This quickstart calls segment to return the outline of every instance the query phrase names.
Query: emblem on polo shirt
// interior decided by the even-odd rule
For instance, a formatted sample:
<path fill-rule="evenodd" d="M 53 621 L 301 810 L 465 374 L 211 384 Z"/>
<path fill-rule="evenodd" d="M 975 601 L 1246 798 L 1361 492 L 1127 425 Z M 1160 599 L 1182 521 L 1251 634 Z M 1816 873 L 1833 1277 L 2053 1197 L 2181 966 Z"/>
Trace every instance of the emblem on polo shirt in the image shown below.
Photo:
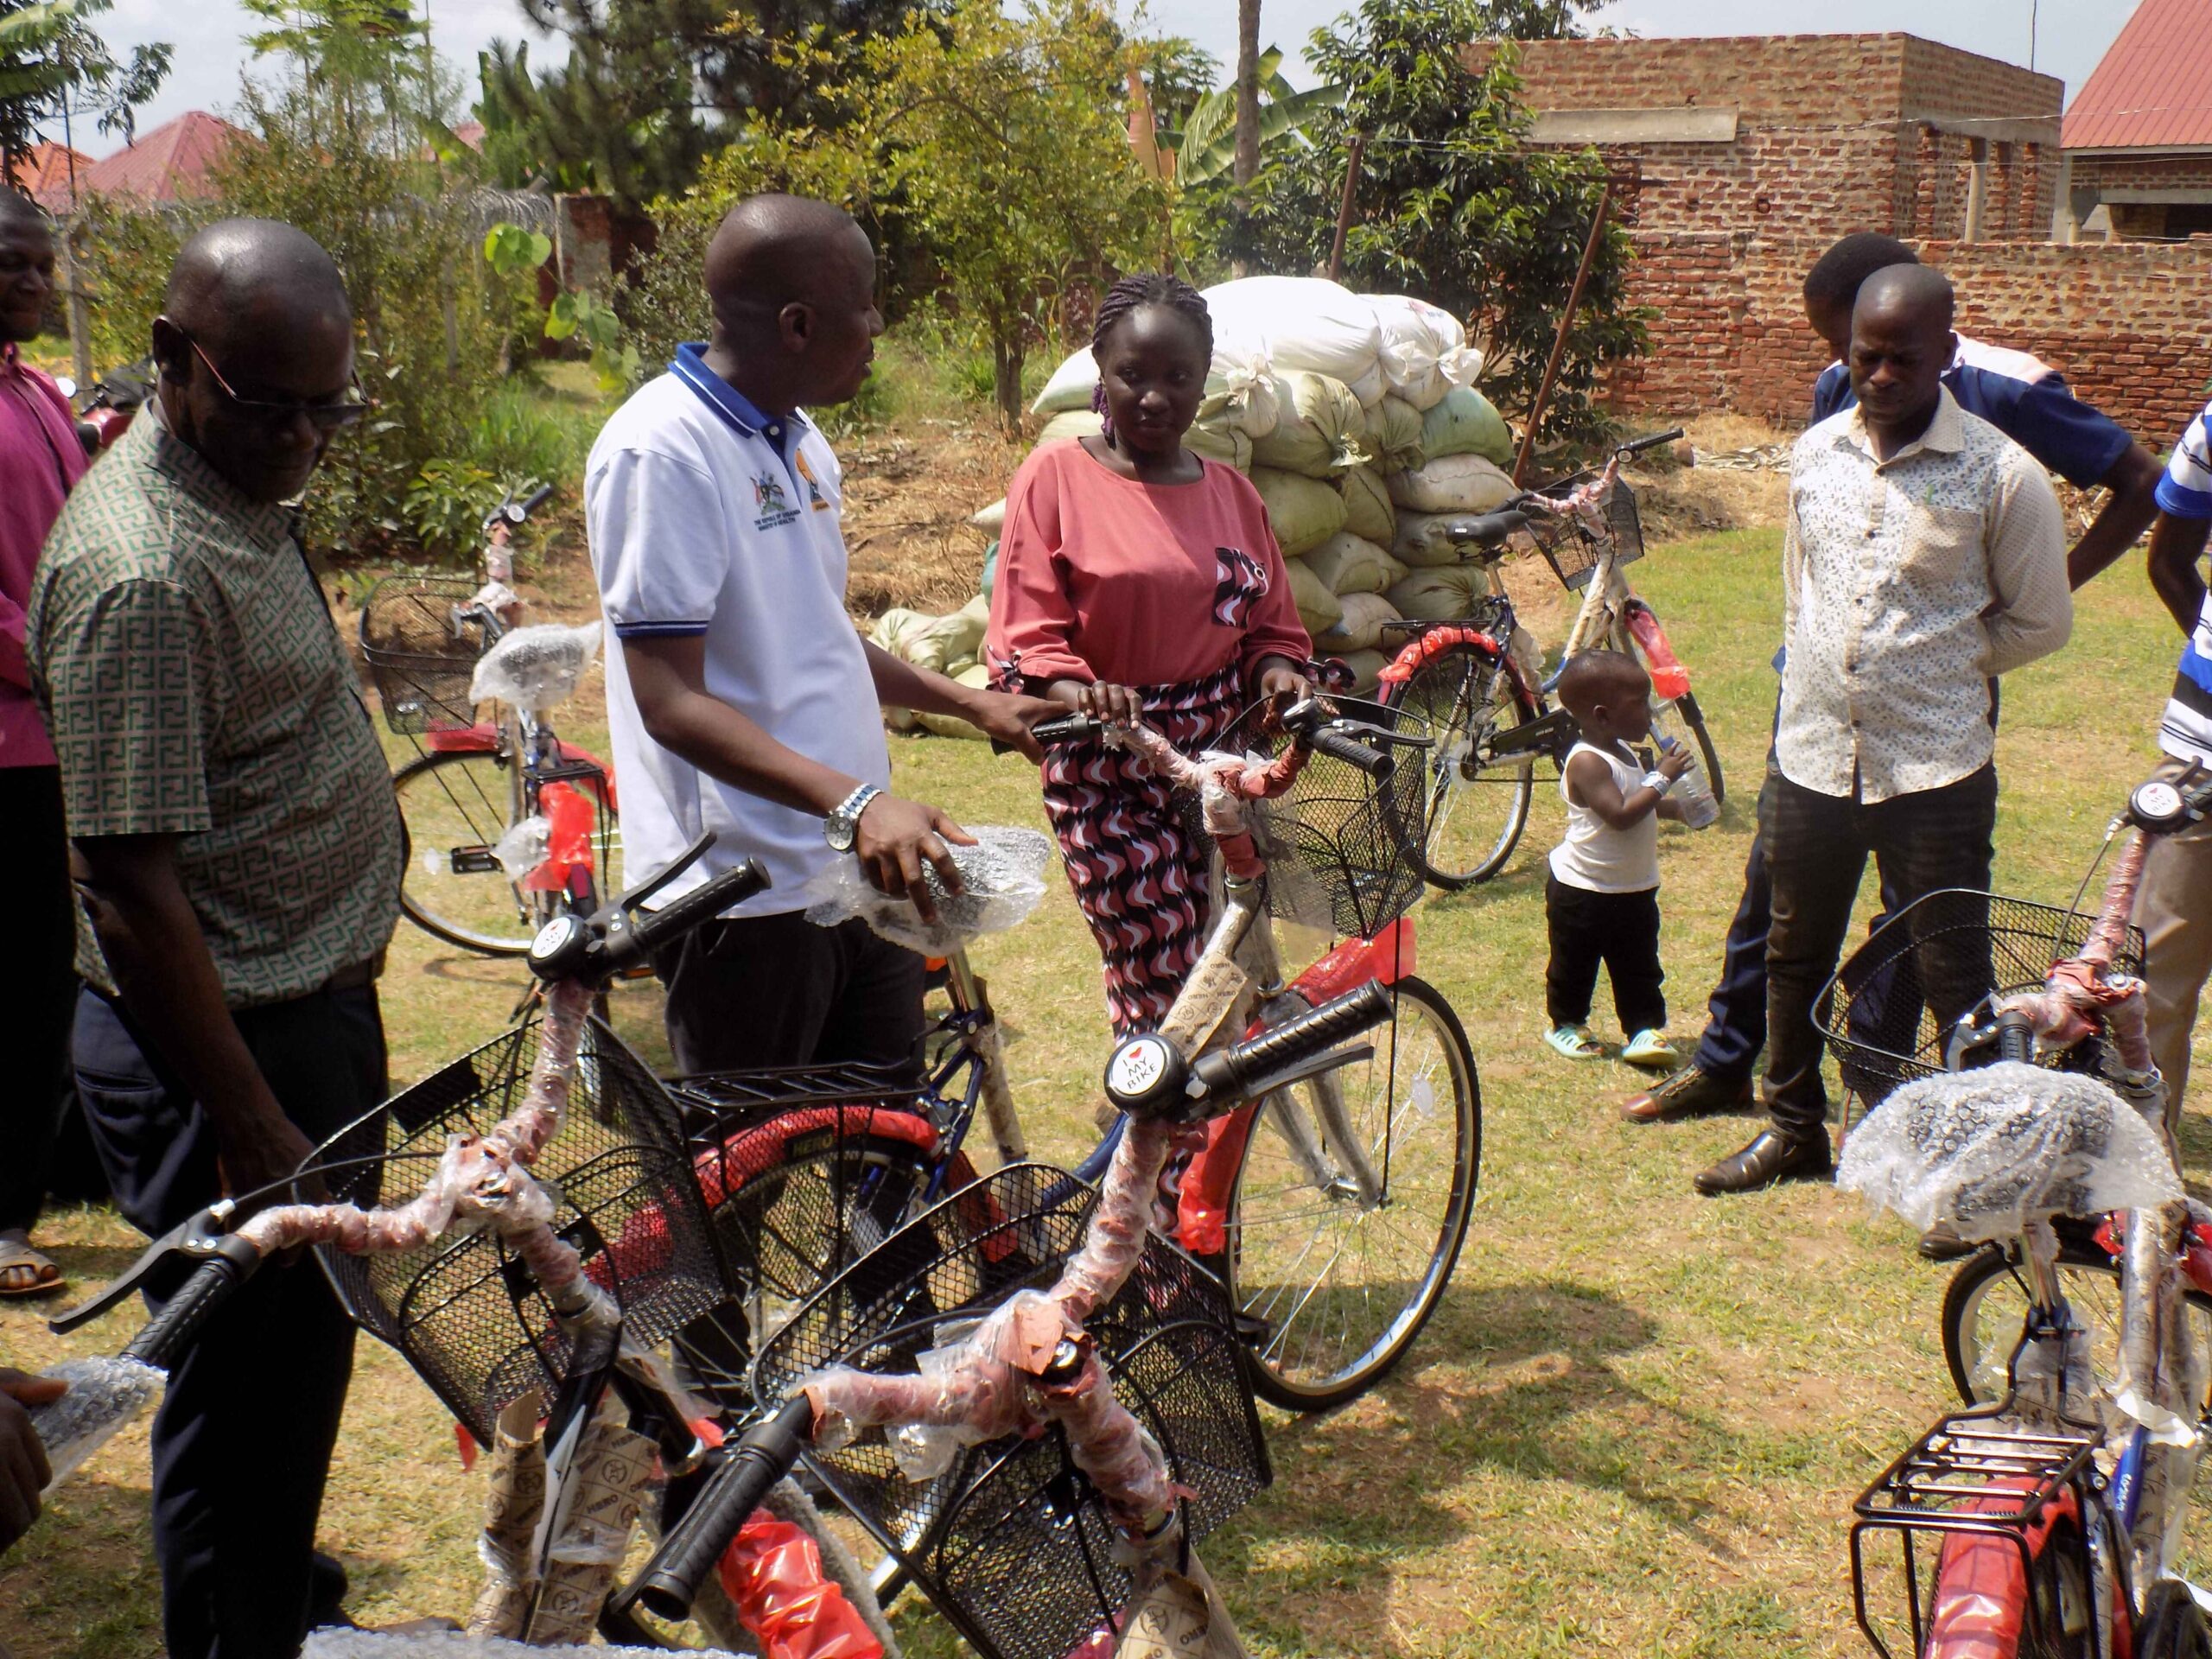
<path fill-rule="evenodd" d="M 756 506 L 760 512 L 755 521 L 756 531 L 766 531 L 784 526 L 796 521 L 798 516 L 798 510 L 791 506 L 782 483 L 767 473 L 754 478 L 753 487 Z"/>
<path fill-rule="evenodd" d="M 819 487 L 804 455 L 800 454 L 794 458 L 798 476 L 804 484 L 810 510 L 819 512 L 830 510 L 830 504 Z"/>

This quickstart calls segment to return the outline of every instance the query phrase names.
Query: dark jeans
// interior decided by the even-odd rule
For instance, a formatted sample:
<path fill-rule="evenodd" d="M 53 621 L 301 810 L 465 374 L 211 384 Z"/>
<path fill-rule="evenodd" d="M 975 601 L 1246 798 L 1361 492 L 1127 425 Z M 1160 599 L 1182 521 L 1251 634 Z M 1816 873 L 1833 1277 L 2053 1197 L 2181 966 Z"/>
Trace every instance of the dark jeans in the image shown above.
<path fill-rule="evenodd" d="M 1760 800 L 1760 829 L 1769 851 L 1773 899 L 1767 957 L 1769 1034 L 1765 1103 L 1777 1127 L 1802 1135 L 1825 1123 L 1827 1101 L 1820 1071 L 1824 1040 L 1811 1020 L 1816 995 L 1837 965 L 1867 857 L 1872 855 L 1884 878 L 1885 902 L 1901 907 L 1936 889 L 1987 888 L 1998 784 L 1992 765 L 1950 785 L 1871 804 L 1816 793 L 1770 772 Z M 1987 991 L 1990 973 L 1986 931 L 1969 928 L 1943 931 L 1915 950 L 1922 993 L 1939 1021 L 1955 1020 Z"/>
<path fill-rule="evenodd" d="M 70 1012 L 77 988 L 73 968 L 75 904 L 68 874 L 67 833 L 57 767 L 0 767 L 0 857 L 14 874 L 16 899 L 11 906 L 10 952 L 18 963 L 11 991 L 0 998 L 0 1051 L 8 1053 L 13 1077 L 0 1118 L 0 1230 L 28 1230 L 35 1223 L 45 1197 L 54 1142 L 67 1091 Z"/>
<path fill-rule="evenodd" d="M 1550 952 L 1546 977 L 1548 1012 L 1552 1027 L 1582 1024 L 1590 1015 L 1600 963 L 1611 977 L 1616 1009 L 1624 1036 L 1665 1027 L 1666 1014 L 1659 950 L 1660 919 L 1656 888 L 1631 893 L 1599 893 L 1567 885 L 1548 874 L 1546 906 Z"/>
<path fill-rule="evenodd" d="M 667 988 L 665 1026 L 679 1070 L 686 1073 L 842 1062 L 911 1065 L 918 1073 L 925 969 L 922 957 L 880 938 L 858 919 L 824 928 L 796 912 L 709 922 L 654 956 L 654 968 Z"/>
<path fill-rule="evenodd" d="M 1755 835 L 1746 861 L 1743 892 L 1724 944 L 1722 971 L 1708 999 L 1708 1023 L 1691 1060 L 1698 1071 L 1729 1082 L 1748 1081 L 1768 1036 L 1766 959 L 1772 896 L 1764 832 Z M 1881 877 L 1881 912 L 1870 924 L 1870 933 L 1901 909 L 1904 902 L 1885 874 Z M 1999 708 L 1999 681 L 1989 681 L 1991 726 L 1996 728 Z"/>
<path fill-rule="evenodd" d="M 173 1370 L 152 1433 L 154 1541 L 162 1577 L 164 1632 L 170 1659 L 279 1659 L 296 1652 L 310 1624 L 334 1617 L 342 1585 L 311 1560 L 316 1522 L 350 1377 L 354 1331 L 316 1265 L 305 1260 L 263 1268 L 208 1324 L 201 1338 Z M 123 1213 L 145 1234 L 161 1234 L 219 1196 L 214 1135 L 207 1116 L 143 1042 L 124 1010 L 87 988 L 77 1004 L 73 1052 L 79 1097 Z M 320 1142 L 378 1103 L 386 1095 L 386 1050 L 375 990 L 365 986 L 233 1012 L 238 1027 L 285 1114 L 309 1140 Z"/>

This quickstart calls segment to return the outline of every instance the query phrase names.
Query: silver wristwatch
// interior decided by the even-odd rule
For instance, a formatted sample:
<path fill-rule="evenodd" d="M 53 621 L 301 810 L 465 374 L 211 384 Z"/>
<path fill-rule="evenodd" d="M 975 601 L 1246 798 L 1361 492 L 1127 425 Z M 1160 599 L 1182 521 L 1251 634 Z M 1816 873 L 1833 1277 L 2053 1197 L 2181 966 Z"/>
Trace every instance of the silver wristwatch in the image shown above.
<path fill-rule="evenodd" d="M 828 845 L 835 851 L 844 853 L 852 851 L 855 844 L 860 820 L 868 804 L 884 791 L 876 785 L 862 783 L 823 818 L 823 835 Z"/>
<path fill-rule="evenodd" d="M 1675 780 L 1656 769 L 1647 772 L 1642 780 L 1642 785 L 1653 790 L 1662 798 L 1666 796 L 1671 788 Z"/>

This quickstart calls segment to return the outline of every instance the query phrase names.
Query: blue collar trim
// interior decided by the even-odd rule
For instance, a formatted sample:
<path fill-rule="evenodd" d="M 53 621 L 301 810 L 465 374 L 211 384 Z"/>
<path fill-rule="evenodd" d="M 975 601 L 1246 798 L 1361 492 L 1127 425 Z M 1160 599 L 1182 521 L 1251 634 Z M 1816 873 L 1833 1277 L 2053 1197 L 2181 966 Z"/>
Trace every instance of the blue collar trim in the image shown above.
<path fill-rule="evenodd" d="M 744 396 L 704 364 L 704 343 L 683 343 L 668 367 L 671 373 L 686 384 L 741 435 L 749 438 L 759 436 L 777 419 L 760 411 Z M 787 439 L 803 431 L 807 423 L 804 416 L 795 412 L 782 422 Z"/>

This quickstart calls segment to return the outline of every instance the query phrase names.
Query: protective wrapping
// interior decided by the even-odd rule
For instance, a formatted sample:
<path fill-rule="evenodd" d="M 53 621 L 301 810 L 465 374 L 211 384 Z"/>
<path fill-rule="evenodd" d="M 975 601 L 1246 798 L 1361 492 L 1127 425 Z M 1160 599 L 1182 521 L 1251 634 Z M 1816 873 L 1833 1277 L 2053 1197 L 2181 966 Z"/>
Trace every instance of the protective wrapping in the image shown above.
<path fill-rule="evenodd" d="M 654 1441 L 624 1427 L 610 1396 L 611 1413 L 596 1417 L 585 1429 L 560 1497 L 561 1507 L 551 1518 L 546 1567 L 530 1618 L 527 1639 L 533 1647 L 588 1643 L 627 1548 L 658 1455 Z"/>
<path fill-rule="evenodd" d="M 66 1359 L 44 1369 L 41 1375 L 67 1382 L 67 1391 L 53 1402 L 27 1408 L 34 1428 L 47 1454 L 51 1472 L 45 1491 L 53 1491 L 105 1444 L 159 1399 L 167 1382 L 162 1372 L 138 1362 L 112 1356 Z"/>
<path fill-rule="evenodd" d="M 492 849 L 492 855 L 512 881 L 521 882 L 543 864 L 550 850 L 552 824 L 543 812 L 524 817 L 510 827 Z"/>
<path fill-rule="evenodd" d="M 2158 1132 L 2105 1084 L 2093 1078 L 2008 1061 L 1972 1071 L 1916 1080 L 1892 1093 L 1848 1140 L 1837 1179 L 1838 1187 L 1863 1193 L 1872 1209 L 1890 1208 L 1922 1230 L 1941 1223 L 1977 1243 L 2018 1233 L 2029 1218 L 2060 1214 L 2079 1217 L 2178 1202 L 2183 1196 Z"/>
<path fill-rule="evenodd" d="M 1162 1555 L 1149 1559 L 1140 1568 L 1126 1613 L 1120 1643 L 1113 1650 L 1116 1659 L 1243 1659 L 1246 1649 L 1216 1586 L 1195 1555 L 1179 1571 Z"/>
<path fill-rule="evenodd" d="M 526 1645 L 517 1641 L 455 1632 L 406 1633 L 345 1630 L 333 1627 L 317 1630 L 308 1637 L 301 1659 L 545 1659 L 549 1653 L 588 1655 L 590 1659 L 665 1659 L 665 1649 L 578 1644 L 563 1646 Z M 739 1656 L 719 1650 L 697 1650 L 701 1659 L 741 1659 Z"/>
<path fill-rule="evenodd" d="M 499 1415 L 494 1441 L 486 1458 L 486 1520 L 479 1537 L 478 1554 L 486 1573 L 466 1629 L 471 1635 L 518 1637 L 521 1635 L 535 1575 L 532 1546 L 543 1514 L 546 1484 L 546 1463 L 539 1422 L 541 1395 L 533 1389 L 510 1403 Z"/>
<path fill-rule="evenodd" d="M 800 1526 L 763 1511 L 747 1521 L 717 1565 L 719 1580 L 748 1629 L 760 1637 L 764 1659 L 880 1659 L 886 1649 L 834 1580 L 825 1576 L 817 1541 Z"/>
<path fill-rule="evenodd" d="M 542 710 L 554 707 L 572 695 L 597 653 L 601 624 L 594 620 L 573 626 L 549 623 L 518 628 L 505 634 L 479 659 L 471 683 L 471 699 L 480 702 L 493 698 L 525 710 Z"/>
<path fill-rule="evenodd" d="M 961 874 L 963 891 L 957 895 L 946 892 L 933 867 L 925 863 L 925 878 L 939 912 L 934 924 L 923 922 L 910 899 L 887 896 L 868 885 L 857 860 L 839 860 L 807 884 L 800 895 L 808 901 L 806 917 L 819 925 L 829 925 L 858 917 L 880 937 L 926 956 L 946 956 L 984 933 L 1009 928 L 1026 919 L 1044 894 L 1043 874 L 1052 857 L 1052 843 L 1044 833 L 1025 828 L 984 826 L 973 830 L 977 845 L 950 847 L 951 858 Z"/>

